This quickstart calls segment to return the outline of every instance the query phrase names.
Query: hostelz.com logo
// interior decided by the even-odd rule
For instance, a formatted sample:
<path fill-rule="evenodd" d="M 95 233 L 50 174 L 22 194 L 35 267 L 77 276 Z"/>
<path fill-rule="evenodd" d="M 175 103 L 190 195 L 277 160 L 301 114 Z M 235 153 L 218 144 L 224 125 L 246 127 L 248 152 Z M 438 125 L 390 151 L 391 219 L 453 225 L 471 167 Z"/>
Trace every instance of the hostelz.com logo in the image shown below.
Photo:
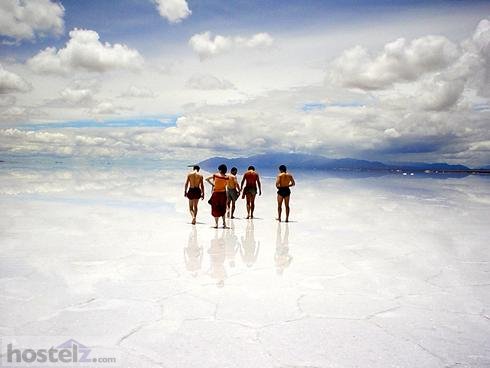
<path fill-rule="evenodd" d="M 95 356 L 91 348 L 73 339 L 69 339 L 64 342 L 56 346 L 52 346 L 49 348 L 35 348 L 31 347 L 27 348 L 25 346 L 21 347 L 16 346 L 11 342 L 7 342 L 6 350 L 2 356 L 2 362 L 1 366 L 8 366 L 12 367 L 19 366 L 54 365 L 72 364 L 74 363 L 86 365 L 93 364 L 101 364 L 116 365 L 118 359 L 114 356 Z"/>

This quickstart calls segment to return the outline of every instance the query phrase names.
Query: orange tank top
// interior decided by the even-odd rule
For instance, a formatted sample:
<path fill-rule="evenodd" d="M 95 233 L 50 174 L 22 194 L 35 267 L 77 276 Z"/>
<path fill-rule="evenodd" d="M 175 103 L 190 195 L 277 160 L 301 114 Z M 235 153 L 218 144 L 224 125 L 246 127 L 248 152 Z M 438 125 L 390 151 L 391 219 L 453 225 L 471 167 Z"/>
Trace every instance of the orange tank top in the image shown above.
<path fill-rule="evenodd" d="M 216 192 L 222 192 L 226 191 L 226 186 L 228 181 L 228 177 L 224 177 L 217 175 L 213 175 L 214 181 L 214 187 L 213 191 Z"/>

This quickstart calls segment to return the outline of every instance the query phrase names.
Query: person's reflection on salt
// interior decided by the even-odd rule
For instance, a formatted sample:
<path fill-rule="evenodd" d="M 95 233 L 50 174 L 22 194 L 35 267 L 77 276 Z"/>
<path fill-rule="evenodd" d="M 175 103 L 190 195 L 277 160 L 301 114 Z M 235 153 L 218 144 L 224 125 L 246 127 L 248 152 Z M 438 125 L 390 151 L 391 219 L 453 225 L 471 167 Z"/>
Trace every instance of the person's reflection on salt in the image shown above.
<path fill-rule="evenodd" d="M 235 267 L 235 258 L 239 248 L 238 238 L 235 234 L 235 232 L 233 220 L 230 220 L 229 225 L 230 223 L 230 228 L 226 229 L 224 237 L 225 243 L 225 258 L 231 268 Z"/>
<path fill-rule="evenodd" d="M 208 252 L 210 259 L 210 270 L 209 274 L 212 278 L 216 280 L 216 284 L 219 288 L 224 286 L 224 281 L 227 276 L 225 266 L 224 264 L 225 260 L 225 247 L 224 230 L 222 230 L 220 235 L 218 238 L 218 230 L 216 230 L 214 237 L 211 241 L 210 249 L 209 247 Z"/>
<path fill-rule="evenodd" d="M 190 231 L 187 247 L 184 248 L 184 258 L 186 269 L 190 272 L 193 277 L 196 277 L 201 269 L 203 256 L 203 249 L 198 244 L 197 235 L 197 231 L 195 227 Z"/>
<path fill-rule="evenodd" d="M 289 253 L 289 226 L 286 222 L 285 225 L 284 238 L 282 235 L 282 225 L 280 222 L 277 224 L 276 241 L 276 249 L 274 259 L 275 259 L 276 271 L 278 275 L 282 275 L 284 271 L 290 264 L 292 260 L 292 256 Z"/>
<path fill-rule="evenodd" d="M 242 260 L 247 266 L 247 267 L 251 267 L 257 260 L 260 248 L 260 242 L 255 241 L 254 227 L 253 220 L 248 220 L 245 233 L 245 237 L 242 236 L 241 241 L 240 253 Z"/>

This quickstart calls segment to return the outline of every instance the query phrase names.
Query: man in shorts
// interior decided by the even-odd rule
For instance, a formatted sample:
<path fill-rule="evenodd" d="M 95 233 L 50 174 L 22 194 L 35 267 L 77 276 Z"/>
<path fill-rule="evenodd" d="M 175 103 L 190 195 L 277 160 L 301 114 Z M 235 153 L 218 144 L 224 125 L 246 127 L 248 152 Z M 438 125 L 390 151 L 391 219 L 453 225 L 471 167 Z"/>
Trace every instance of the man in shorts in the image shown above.
<path fill-rule="evenodd" d="M 255 206 L 255 199 L 257 192 L 257 187 L 259 196 L 261 195 L 261 185 L 260 178 L 258 174 L 255 170 L 255 166 L 249 166 L 247 172 L 245 173 L 241 182 L 242 192 L 242 198 L 246 197 L 247 205 L 247 219 L 253 219 L 253 217 Z"/>
<path fill-rule="evenodd" d="M 236 176 L 238 171 L 236 167 L 233 167 L 230 172 L 232 173 L 228 175 L 228 181 L 226 189 L 227 193 L 227 216 L 234 220 L 235 205 L 240 193 L 240 187 L 237 180 Z"/>
<path fill-rule="evenodd" d="M 189 210 L 191 214 L 192 218 L 192 225 L 196 224 L 196 220 L 198 209 L 198 203 L 199 199 L 204 199 L 204 193 L 203 176 L 199 172 L 201 168 L 197 165 L 193 165 L 193 171 L 188 174 L 186 179 L 184 192 L 184 196 L 188 198 L 189 202 Z"/>
<path fill-rule="evenodd" d="M 293 176 L 287 172 L 287 169 L 285 165 L 279 165 L 279 173 L 276 179 L 277 194 L 278 212 L 278 217 L 277 219 L 280 223 L 282 212 L 282 204 L 284 200 L 286 215 L 286 222 L 290 221 L 289 220 L 289 216 L 290 210 L 289 205 L 290 193 L 291 195 L 290 187 L 294 186 L 295 182 Z"/>

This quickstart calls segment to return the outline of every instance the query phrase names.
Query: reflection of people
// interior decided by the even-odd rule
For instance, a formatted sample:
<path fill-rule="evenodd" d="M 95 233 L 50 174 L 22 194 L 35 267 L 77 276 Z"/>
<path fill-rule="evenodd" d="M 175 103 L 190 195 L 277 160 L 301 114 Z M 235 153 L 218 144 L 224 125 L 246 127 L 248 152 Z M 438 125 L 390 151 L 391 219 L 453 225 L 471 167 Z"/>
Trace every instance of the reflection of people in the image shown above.
<path fill-rule="evenodd" d="M 201 268 L 203 253 L 202 247 L 198 247 L 197 235 L 197 231 L 195 226 L 189 234 L 188 245 L 184 249 L 184 259 L 187 270 L 191 273 L 193 277 L 196 277 L 198 273 Z"/>
<path fill-rule="evenodd" d="M 227 193 L 227 208 L 228 216 L 232 219 L 234 218 L 235 206 L 236 200 L 238 199 L 240 192 L 240 187 L 237 180 L 236 176 L 238 171 L 236 167 L 234 167 L 230 170 L 231 174 L 228 175 L 229 179 L 226 189 Z M 230 209 L 231 206 L 231 211 Z"/>
<path fill-rule="evenodd" d="M 247 219 L 253 218 L 253 215 L 255 207 L 255 199 L 257 192 L 257 187 L 259 196 L 261 195 L 261 185 L 260 178 L 258 174 L 255 170 L 255 166 L 249 166 L 247 171 L 244 175 L 241 182 L 242 192 L 242 198 L 246 197 L 247 205 Z"/>
<path fill-rule="evenodd" d="M 191 214 L 192 218 L 192 224 L 196 224 L 196 218 L 198 210 L 198 202 L 200 198 L 204 200 L 204 193 L 203 176 L 199 172 L 200 168 L 197 164 L 193 166 L 193 171 L 187 175 L 187 178 L 185 183 L 184 196 L 188 198 L 189 202 L 189 210 Z"/>
<path fill-rule="evenodd" d="M 258 257 L 260 246 L 260 242 L 255 242 L 254 231 L 254 225 L 252 221 L 248 221 L 246 228 L 245 237 L 242 237 L 241 246 L 240 250 L 242 261 L 250 268 L 256 261 Z"/>
<path fill-rule="evenodd" d="M 289 208 L 290 193 L 291 195 L 290 187 L 294 186 L 295 182 L 293 176 L 287 172 L 287 169 L 285 165 L 279 165 L 279 173 L 276 179 L 277 194 L 278 212 L 278 216 L 277 220 L 281 221 L 282 210 L 282 206 L 283 200 L 285 205 L 286 217 L 285 221 L 288 222 L 289 220 L 290 206 Z"/>
<path fill-rule="evenodd" d="M 278 223 L 277 227 L 276 238 L 276 250 L 274 258 L 276 266 L 276 270 L 278 274 L 282 274 L 286 268 L 291 264 L 292 258 L 289 254 L 289 228 L 287 222 L 285 225 L 286 227 L 283 239 L 282 234 L 281 223 Z"/>
<path fill-rule="evenodd" d="M 226 230 L 224 235 L 225 247 L 225 259 L 227 260 L 230 267 L 235 267 L 235 256 L 238 251 L 239 247 L 238 241 L 238 237 L 236 236 L 234 230 L 233 221 L 231 219 L 230 228 Z"/>
<path fill-rule="evenodd" d="M 228 176 L 226 176 L 227 169 L 226 165 L 222 164 L 218 167 L 218 172 L 211 176 L 205 179 L 207 182 L 212 185 L 213 189 L 210 201 L 212 215 L 215 219 L 215 228 L 218 228 L 218 222 L 220 217 L 222 217 L 223 224 L 223 228 L 227 227 L 226 226 L 225 217 L 227 200 L 226 187 L 228 180 Z"/>
<path fill-rule="evenodd" d="M 220 237 L 218 237 L 218 230 L 216 230 L 214 238 L 211 241 L 211 245 L 208 251 L 210 258 L 210 266 L 211 264 L 210 275 L 211 277 L 216 280 L 216 285 L 219 287 L 223 287 L 226 276 L 226 270 L 224 265 L 225 259 L 225 241 L 223 237 L 223 231 Z"/>

